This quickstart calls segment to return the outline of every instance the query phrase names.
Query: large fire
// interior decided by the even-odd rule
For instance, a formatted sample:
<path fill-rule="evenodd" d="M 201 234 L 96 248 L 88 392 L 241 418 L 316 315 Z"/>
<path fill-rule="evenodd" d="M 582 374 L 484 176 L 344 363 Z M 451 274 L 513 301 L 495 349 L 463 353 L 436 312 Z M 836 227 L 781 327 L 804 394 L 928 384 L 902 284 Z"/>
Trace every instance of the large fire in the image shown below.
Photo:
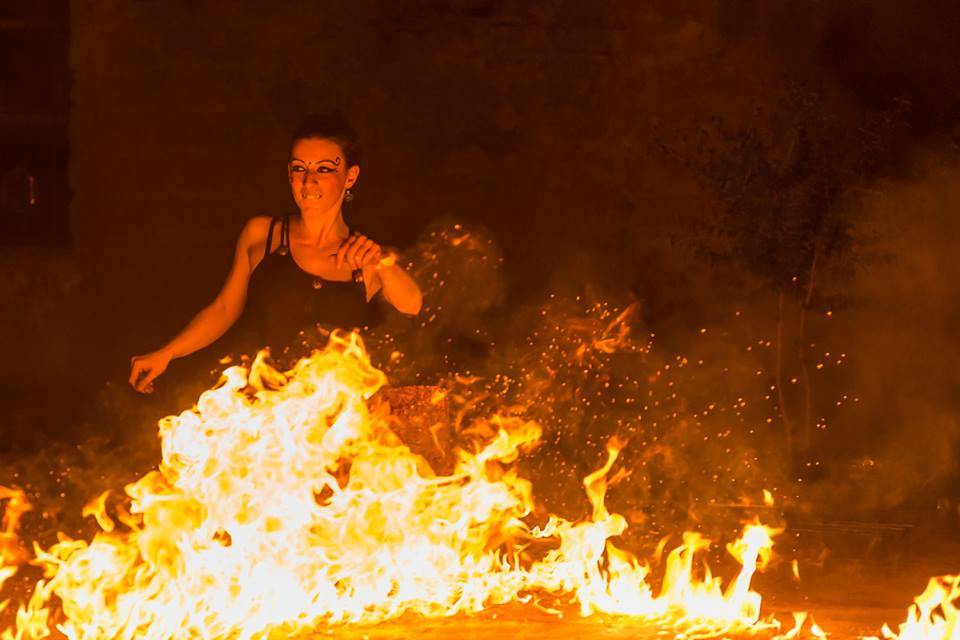
<path fill-rule="evenodd" d="M 661 586 L 655 591 L 647 581 L 649 568 L 611 541 L 625 531 L 628 521 L 605 507 L 608 478 L 623 444 L 614 438 L 607 446 L 607 462 L 583 481 L 593 514 L 577 523 L 553 515 L 536 527 L 533 523 L 534 496 L 531 483 L 519 475 L 513 462 L 539 442 L 539 425 L 516 417 L 493 416 L 471 431 L 489 434 L 458 452 L 454 472 L 441 476 L 398 438 L 394 416 L 368 402 L 386 382 L 384 374 L 371 365 L 358 336 L 332 336 L 329 346 L 282 374 L 258 357 L 250 369 L 228 368 L 219 387 L 202 394 L 195 408 L 161 421 L 162 461 L 158 468 L 125 488 L 125 502 L 101 494 L 84 509 L 103 529 L 90 542 L 63 537 L 49 549 L 36 548 L 33 562 L 43 567 L 44 577 L 3 638 L 43 638 L 56 629 L 70 639 L 258 638 L 278 631 L 286 635 L 341 623 L 376 623 L 408 613 L 431 617 L 477 612 L 500 604 L 535 600 L 541 608 L 574 604 L 584 616 L 596 613 L 642 617 L 681 634 L 714 635 L 776 628 L 776 620 L 761 617 L 761 597 L 750 587 L 752 575 L 769 561 L 776 530 L 752 522 L 728 549 L 743 568 L 726 586 L 696 560 L 711 542 L 692 532 L 668 556 Z M 27 506 L 22 494 L 8 490 L 2 542 L 0 581 L 9 578 L 20 561 L 15 533 L 18 518 Z M 957 594 L 957 581 L 939 583 L 937 606 L 945 611 Z M 952 613 L 946 624 L 957 637 L 956 615 Z M 930 614 L 921 608 L 913 628 Z"/>

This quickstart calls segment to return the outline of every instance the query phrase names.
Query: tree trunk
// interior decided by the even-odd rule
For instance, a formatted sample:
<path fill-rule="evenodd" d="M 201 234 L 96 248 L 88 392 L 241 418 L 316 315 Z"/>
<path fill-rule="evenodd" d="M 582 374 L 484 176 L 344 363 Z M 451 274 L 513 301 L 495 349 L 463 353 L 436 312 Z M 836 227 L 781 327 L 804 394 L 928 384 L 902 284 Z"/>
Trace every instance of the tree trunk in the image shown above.
<path fill-rule="evenodd" d="M 784 310 L 786 292 L 782 287 L 779 291 L 778 300 L 777 326 L 775 352 L 775 382 L 777 390 L 780 415 L 785 434 L 786 447 L 788 460 L 793 461 L 793 431 L 791 422 L 788 417 L 783 386 L 782 358 L 783 354 Z"/>
<path fill-rule="evenodd" d="M 819 240 L 815 246 L 808 276 L 807 288 L 800 309 L 798 337 L 798 351 L 804 390 L 804 450 L 809 450 L 812 445 L 813 434 L 812 417 L 812 385 L 809 370 L 809 347 L 805 336 L 807 312 L 811 304 L 820 249 Z"/>

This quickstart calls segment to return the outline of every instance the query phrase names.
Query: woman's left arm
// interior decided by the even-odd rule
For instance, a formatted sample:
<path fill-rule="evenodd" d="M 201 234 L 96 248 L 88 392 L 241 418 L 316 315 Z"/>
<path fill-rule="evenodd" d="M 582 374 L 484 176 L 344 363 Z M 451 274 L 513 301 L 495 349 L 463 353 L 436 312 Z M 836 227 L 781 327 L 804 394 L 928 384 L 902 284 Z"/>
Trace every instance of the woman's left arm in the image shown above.
<path fill-rule="evenodd" d="M 379 279 L 383 294 L 387 301 L 401 313 L 412 315 L 418 314 L 422 305 L 422 294 L 419 287 L 410 275 L 397 264 L 392 256 L 387 256 L 371 269 L 376 273 L 374 277 Z M 372 291 L 367 291 L 370 297 L 376 292 L 376 288 L 371 287 Z"/>
<path fill-rule="evenodd" d="M 396 263 L 396 258 L 393 254 L 384 256 L 380 244 L 356 232 L 345 240 L 333 257 L 338 267 L 346 263 L 355 269 L 362 269 L 366 286 L 368 301 L 382 288 L 383 294 L 387 301 L 401 313 L 412 315 L 418 314 L 422 305 L 422 294 L 419 287 L 410 275 Z"/>

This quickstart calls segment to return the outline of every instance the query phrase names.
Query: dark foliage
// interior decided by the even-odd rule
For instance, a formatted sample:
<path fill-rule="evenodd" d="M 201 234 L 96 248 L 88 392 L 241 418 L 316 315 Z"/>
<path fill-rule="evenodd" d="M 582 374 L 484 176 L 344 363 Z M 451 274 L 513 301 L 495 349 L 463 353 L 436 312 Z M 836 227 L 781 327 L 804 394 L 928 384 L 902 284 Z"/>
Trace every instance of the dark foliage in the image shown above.
<path fill-rule="evenodd" d="M 767 121 L 751 127 L 732 128 L 719 121 L 703 131 L 695 151 L 686 161 L 704 187 L 716 197 L 721 206 L 691 236 L 701 254 L 711 260 L 737 260 L 777 291 L 794 291 L 802 301 L 812 286 L 815 263 L 841 262 L 851 257 L 856 246 L 854 211 L 846 205 L 855 190 L 879 178 L 894 166 L 895 150 L 905 130 L 904 117 L 909 105 L 901 100 L 882 112 L 842 115 L 828 105 L 819 92 L 796 86 L 789 89 Z"/>

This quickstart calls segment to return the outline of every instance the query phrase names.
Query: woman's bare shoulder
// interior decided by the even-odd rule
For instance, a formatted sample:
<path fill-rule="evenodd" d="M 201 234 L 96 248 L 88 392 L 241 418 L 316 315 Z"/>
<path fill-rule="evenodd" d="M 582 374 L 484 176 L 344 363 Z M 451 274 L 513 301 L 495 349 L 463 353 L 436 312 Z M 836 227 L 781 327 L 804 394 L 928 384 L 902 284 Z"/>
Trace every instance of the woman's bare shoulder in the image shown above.
<path fill-rule="evenodd" d="M 265 242 L 269 229 L 272 217 L 264 215 L 259 215 L 251 217 L 247 220 L 240 234 L 238 244 L 242 247 L 248 249 L 258 245 L 262 246 Z"/>
<path fill-rule="evenodd" d="M 247 220 L 240 235 L 245 235 L 261 239 L 265 238 L 271 222 L 273 218 L 266 215 L 256 215 Z"/>
<path fill-rule="evenodd" d="M 244 226 L 237 243 L 238 255 L 245 255 L 250 271 L 254 269 L 265 255 L 267 238 L 273 217 L 260 215 L 249 218 Z M 275 230 L 274 235 L 278 235 Z"/>

